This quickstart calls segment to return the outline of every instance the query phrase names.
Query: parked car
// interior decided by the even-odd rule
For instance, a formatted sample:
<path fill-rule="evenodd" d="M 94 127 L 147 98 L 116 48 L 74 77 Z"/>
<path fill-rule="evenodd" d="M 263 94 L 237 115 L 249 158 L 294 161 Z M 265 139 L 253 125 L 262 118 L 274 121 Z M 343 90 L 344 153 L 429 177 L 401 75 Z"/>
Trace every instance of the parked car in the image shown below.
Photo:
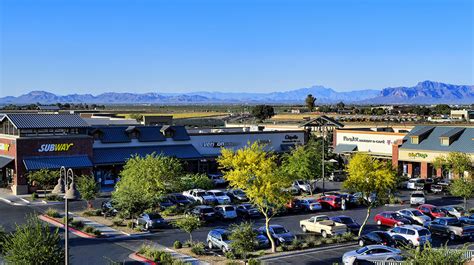
<path fill-rule="evenodd" d="M 208 234 L 206 239 L 209 249 L 216 249 L 214 248 L 220 249 L 224 253 L 231 251 L 231 242 L 229 238 L 230 234 L 228 230 L 222 229 L 212 229 Z"/>
<path fill-rule="evenodd" d="M 424 214 L 428 216 L 432 219 L 438 218 L 441 217 L 445 217 L 445 213 L 439 208 L 433 205 L 429 204 L 422 204 L 424 205 L 420 205 L 417 209 L 421 211 Z"/>
<path fill-rule="evenodd" d="M 473 215 L 465 216 L 463 216 L 459 218 L 458 219 L 462 222 L 466 224 L 469 224 L 474 225 L 474 213 Z"/>
<path fill-rule="evenodd" d="M 300 190 L 297 188 L 293 186 L 291 186 L 288 188 L 283 189 L 283 191 L 290 193 L 290 194 L 295 196 L 300 194 Z"/>
<path fill-rule="evenodd" d="M 398 226 L 406 224 L 411 224 L 411 222 L 407 218 L 396 212 L 390 211 L 386 211 L 378 214 L 374 217 L 375 222 L 380 226 L 381 225 L 393 227 L 394 226 Z"/>
<path fill-rule="evenodd" d="M 330 210 L 341 209 L 341 199 L 339 196 L 331 195 L 327 195 L 329 196 L 324 196 L 320 197 L 317 201 L 321 204 L 322 207 Z"/>
<path fill-rule="evenodd" d="M 401 236 L 408 240 L 410 246 L 422 246 L 429 242 L 430 244 L 432 241 L 431 234 L 429 230 L 421 226 L 417 225 L 402 225 L 404 226 L 395 227 L 390 230 L 389 229 L 389 234 L 392 236 L 396 235 Z"/>
<path fill-rule="evenodd" d="M 107 216 L 115 216 L 118 212 L 114 206 L 113 202 L 110 200 L 102 202 L 101 207 L 101 209 L 102 215 Z"/>
<path fill-rule="evenodd" d="M 270 247 L 270 242 L 267 236 L 266 235 L 266 231 L 261 231 L 257 229 L 254 229 L 254 233 L 255 231 L 257 235 L 257 244 L 256 248 L 259 249 L 265 249 Z"/>
<path fill-rule="evenodd" d="M 313 232 L 321 234 L 325 238 L 329 236 L 341 235 L 347 232 L 347 227 L 345 224 L 339 223 L 329 219 L 329 217 L 325 215 L 318 215 L 312 217 L 308 219 L 302 220 L 300 222 L 300 226 L 303 232 Z"/>
<path fill-rule="evenodd" d="M 407 187 L 406 188 L 410 190 L 420 190 L 424 189 L 424 188 L 426 181 L 425 179 L 419 178 L 411 178 L 413 179 L 409 179 L 407 183 Z"/>
<path fill-rule="evenodd" d="M 258 209 L 253 206 L 252 204 L 248 203 L 244 203 L 236 206 L 237 214 L 237 215 L 245 219 L 261 217 L 261 214 Z"/>
<path fill-rule="evenodd" d="M 228 196 L 223 192 L 219 190 L 211 190 L 207 191 L 208 194 L 214 196 L 215 200 L 216 199 L 218 204 L 230 204 L 231 202 L 231 200 L 229 196 Z"/>
<path fill-rule="evenodd" d="M 184 190 L 183 195 L 196 202 L 203 204 L 217 204 L 217 200 L 213 195 L 209 194 L 204 190 L 200 189 L 194 189 L 186 191 L 185 192 Z"/>
<path fill-rule="evenodd" d="M 231 205 L 218 205 L 220 206 L 216 206 L 214 209 L 218 217 L 224 220 L 228 220 L 237 218 L 237 212 L 235 207 Z"/>
<path fill-rule="evenodd" d="M 225 179 L 224 179 L 222 174 L 208 174 L 208 176 L 212 181 L 215 187 L 216 186 L 222 186 L 226 184 L 226 183 Z"/>
<path fill-rule="evenodd" d="M 216 213 L 212 207 L 205 205 L 201 205 L 194 207 L 190 212 L 189 210 L 188 214 L 191 215 L 198 217 L 201 221 L 212 221 L 216 219 Z"/>
<path fill-rule="evenodd" d="M 376 202 L 377 198 L 377 197 L 376 193 L 372 193 L 368 196 L 363 196 L 362 192 L 357 192 L 351 195 L 353 196 L 355 201 L 357 201 L 358 204 L 365 202 L 368 203 L 372 203 Z"/>
<path fill-rule="evenodd" d="M 285 206 L 286 211 L 289 212 L 294 213 L 299 212 L 303 209 L 302 208 L 301 204 L 300 204 L 298 199 L 292 199 L 286 203 Z"/>
<path fill-rule="evenodd" d="M 399 261 L 403 260 L 400 250 L 390 247 L 382 245 L 369 245 L 356 250 L 347 252 L 343 255 L 342 260 L 343 264 L 351 265 L 354 264 L 354 261 L 369 261 L 367 262 L 376 261 Z"/>
<path fill-rule="evenodd" d="M 362 246 L 378 244 L 393 247 L 397 246 L 395 241 L 389 233 L 385 231 L 372 231 L 359 237 L 358 242 L 359 246 L 364 247 Z"/>
<path fill-rule="evenodd" d="M 420 211 L 418 209 L 410 208 L 405 208 L 407 209 L 402 209 L 398 211 L 397 212 L 403 216 L 409 218 L 410 218 L 417 223 L 421 225 L 423 225 L 427 222 L 431 221 L 431 219 L 429 216 L 425 215 Z"/>
<path fill-rule="evenodd" d="M 312 187 L 309 181 L 305 180 L 297 180 L 293 182 L 292 186 L 299 190 L 300 193 L 311 193 L 312 191 Z"/>
<path fill-rule="evenodd" d="M 246 202 L 249 200 L 245 193 L 240 189 L 231 189 L 227 191 L 227 194 L 231 199 L 234 203 L 239 202 Z"/>
<path fill-rule="evenodd" d="M 355 221 L 350 217 L 342 215 L 339 216 L 331 217 L 330 220 L 334 221 L 334 222 L 343 224 L 347 226 L 348 231 L 354 234 L 358 234 L 359 231 L 361 226 Z"/>
<path fill-rule="evenodd" d="M 192 201 L 182 194 L 178 193 L 171 193 L 166 196 L 170 201 L 177 205 L 182 206 L 186 206 L 192 204 Z"/>
<path fill-rule="evenodd" d="M 320 203 L 314 198 L 302 198 L 304 199 L 299 199 L 298 202 L 303 210 L 306 211 L 318 211 L 322 209 L 322 207 Z"/>
<path fill-rule="evenodd" d="M 289 244 L 295 240 L 296 239 L 295 235 L 288 230 L 284 227 L 280 225 L 270 225 L 269 228 L 270 233 L 273 239 L 274 237 L 276 244 Z M 266 235 L 266 230 L 265 226 L 261 226 L 258 230 L 261 234 Z"/>
<path fill-rule="evenodd" d="M 449 217 L 454 217 L 459 218 L 465 215 L 465 210 L 463 207 L 459 206 L 444 206 L 439 208 Z"/>
<path fill-rule="evenodd" d="M 442 236 L 447 236 L 450 240 L 454 240 L 458 239 L 467 238 L 474 236 L 474 226 L 466 224 L 454 217 L 440 217 L 426 224 L 426 227 L 434 234 Z"/>
<path fill-rule="evenodd" d="M 163 209 L 165 209 L 176 205 L 176 204 L 172 202 L 169 198 L 170 197 L 165 196 L 161 198 L 160 198 L 158 203 L 160 208 Z"/>
<path fill-rule="evenodd" d="M 143 213 L 137 218 L 136 223 L 138 227 L 142 227 L 143 229 L 147 231 L 153 229 L 166 226 L 167 222 L 162 218 L 160 214 L 156 213 Z"/>
<path fill-rule="evenodd" d="M 410 197 L 410 204 L 413 205 L 418 205 L 425 204 L 426 202 L 425 196 L 423 191 L 416 191 L 412 193 Z"/>
<path fill-rule="evenodd" d="M 441 193 L 441 192 L 445 191 L 444 187 L 442 185 L 436 184 L 432 184 L 431 187 L 430 191 L 435 194 Z"/>
<path fill-rule="evenodd" d="M 334 173 L 333 171 L 329 177 L 330 182 L 331 181 L 335 181 L 339 182 L 340 181 L 344 181 L 347 177 L 347 175 L 345 171 L 343 170 L 335 170 Z"/>

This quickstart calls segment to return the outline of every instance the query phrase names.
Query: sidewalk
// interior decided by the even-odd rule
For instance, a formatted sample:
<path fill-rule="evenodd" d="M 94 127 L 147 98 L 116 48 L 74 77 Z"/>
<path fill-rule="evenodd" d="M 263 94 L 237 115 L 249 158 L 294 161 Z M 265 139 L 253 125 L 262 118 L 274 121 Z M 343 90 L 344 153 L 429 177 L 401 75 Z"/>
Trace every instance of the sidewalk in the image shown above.
<path fill-rule="evenodd" d="M 4 188 L 0 188 L 0 200 L 12 205 L 19 206 L 23 206 L 30 205 L 30 203 L 28 200 L 24 199 L 19 196 L 13 195 L 11 191 L 8 189 Z"/>

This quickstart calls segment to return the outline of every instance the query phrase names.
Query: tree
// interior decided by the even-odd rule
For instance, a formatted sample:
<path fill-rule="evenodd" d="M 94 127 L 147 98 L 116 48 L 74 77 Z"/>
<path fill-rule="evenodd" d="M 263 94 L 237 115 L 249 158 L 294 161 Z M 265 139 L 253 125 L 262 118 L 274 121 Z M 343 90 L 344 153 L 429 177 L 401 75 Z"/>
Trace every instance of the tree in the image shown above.
<path fill-rule="evenodd" d="M 345 107 L 345 105 L 341 100 L 338 104 L 337 102 L 337 106 L 336 104 L 338 110 L 343 110 Z"/>
<path fill-rule="evenodd" d="M 452 249 L 446 246 L 441 247 L 437 248 L 432 248 L 431 244 L 428 243 L 422 248 L 409 249 L 407 252 L 406 259 L 403 264 L 416 265 L 423 265 L 427 264 L 434 265 L 443 265 L 447 264 L 454 265 L 461 265 L 466 264 L 468 259 L 464 257 L 463 253 L 467 250 L 465 247 L 461 249 Z"/>
<path fill-rule="evenodd" d="M 450 193 L 454 196 L 458 197 L 462 197 L 464 200 L 464 208 L 467 209 L 467 199 L 470 198 L 474 196 L 474 185 L 473 181 L 469 178 L 467 179 L 463 178 L 459 178 L 454 180 L 451 184 L 449 188 Z"/>
<path fill-rule="evenodd" d="M 179 219 L 175 221 L 174 226 L 184 231 L 189 234 L 191 243 L 193 241 L 192 234 L 192 232 L 196 230 L 201 227 L 202 224 L 198 217 L 192 216 L 186 216 L 186 217 Z"/>
<path fill-rule="evenodd" d="M 3 253 L 5 261 L 9 264 L 53 264 L 64 264 L 64 256 L 60 238 L 58 227 L 52 232 L 49 226 L 43 224 L 34 216 L 29 216 L 25 224 L 16 227 L 16 231 L 9 234 L 5 237 L 5 241 L 3 245 Z"/>
<path fill-rule="evenodd" d="M 186 175 L 182 177 L 179 179 L 179 183 L 176 187 L 175 191 L 177 192 L 181 192 L 186 190 L 195 189 L 195 188 L 208 190 L 212 188 L 214 185 L 212 181 L 207 175 L 203 174 L 186 174 Z"/>
<path fill-rule="evenodd" d="M 258 247 L 257 232 L 253 228 L 252 224 L 248 222 L 243 222 L 239 224 L 232 224 L 230 227 L 231 234 L 230 234 L 229 238 L 231 241 L 231 247 L 237 255 L 240 255 L 243 259 L 247 258 L 248 253 L 255 251 L 257 245 Z"/>
<path fill-rule="evenodd" d="M 343 182 L 343 187 L 351 191 L 362 193 L 362 198 L 369 198 L 373 192 L 377 195 L 377 198 L 384 198 L 388 196 L 389 191 L 395 187 L 396 183 L 396 174 L 389 164 L 376 159 L 366 154 L 360 153 L 356 153 L 350 160 L 347 166 L 348 178 Z M 372 207 L 374 206 L 375 202 L 369 202 L 369 200 L 365 200 L 368 207 L 366 217 L 360 228 L 359 235 L 360 236 L 370 216 Z"/>
<path fill-rule="evenodd" d="M 134 119 L 138 122 L 144 121 L 143 120 L 143 115 L 139 113 L 132 113 L 130 116 L 130 118 Z"/>
<path fill-rule="evenodd" d="M 308 94 L 305 100 L 306 107 L 312 112 L 314 110 L 315 106 L 316 99 L 312 94 Z"/>
<path fill-rule="evenodd" d="M 273 107 L 268 105 L 257 105 L 252 108 L 251 113 L 259 122 L 263 122 L 263 121 L 272 117 L 275 115 Z"/>
<path fill-rule="evenodd" d="M 54 171 L 46 169 L 39 169 L 41 170 L 34 171 L 30 171 L 27 176 L 29 181 L 30 185 L 38 185 L 42 188 L 45 195 L 46 195 L 46 189 L 48 189 L 55 185 L 59 177 L 60 176 L 58 171 Z"/>
<path fill-rule="evenodd" d="M 433 160 L 433 164 L 434 168 L 439 169 L 443 169 L 445 168 L 449 170 L 456 176 L 463 177 L 465 172 L 472 174 L 473 168 L 470 156 L 465 153 L 457 152 L 451 152 L 446 156 L 438 156 Z"/>
<path fill-rule="evenodd" d="M 264 151 L 264 145 L 254 143 L 236 151 L 224 148 L 221 152 L 221 156 L 217 159 L 220 167 L 224 173 L 224 178 L 228 181 L 231 187 L 242 189 L 246 194 L 252 204 L 256 206 L 265 218 L 265 224 L 267 235 L 270 240 L 272 247 L 272 251 L 276 253 L 276 244 L 270 233 L 269 228 L 270 222 L 272 218 L 284 205 L 292 196 L 283 190 L 289 187 L 293 179 L 282 171 L 277 165 L 277 157 L 272 153 Z"/>
<path fill-rule="evenodd" d="M 285 173 L 289 175 L 295 179 L 299 179 L 311 181 L 322 176 L 322 171 L 321 164 L 322 154 L 321 150 L 322 146 L 320 141 L 312 139 L 305 145 L 300 145 L 293 148 L 289 154 L 285 154 L 283 158 L 282 167 Z M 309 189 L 312 196 L 313 194 L 313 189 Z"/>
<path fill-rule="evenodd" d="M 87 202 L 87 208 L 90 209 L 92 208 L 92 200 L 94 200 L 97 196 L 99 192 L 99 187 L 93 176 L 83 175 L 78 179 L 78 185 L 77 187 L 81 195 L 82 199 L 86 200 Z"/>
<path fill-rule="evenodd" d="M 171 157 L 167 157 L 160 155 L 151 154 L 144 157 L 135 156 L 128 160 L 120 174 L 121 178 L 117 184 L 115 190 L 112 194 L 112 199 L 118 208 L 130 217 L 133 218 L 154 206 L 162 196 L 171 191 L 178 185 L 179 178 L 182 176 L 183 171 L 182 166 L 179 160 Z"/>

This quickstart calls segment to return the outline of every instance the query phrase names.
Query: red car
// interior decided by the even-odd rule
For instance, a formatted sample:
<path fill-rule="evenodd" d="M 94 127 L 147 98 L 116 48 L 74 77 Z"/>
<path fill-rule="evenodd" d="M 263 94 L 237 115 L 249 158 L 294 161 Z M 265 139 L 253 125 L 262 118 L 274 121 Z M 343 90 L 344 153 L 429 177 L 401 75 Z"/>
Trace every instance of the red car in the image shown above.
<path fill-rule="evenodd" d="M 422 213 L 428 216 L 432 219 L 434 219 L 440 217 L 446 217 L 445 212 L 444 212 L 439 208 L 436 207 L 436 206 L 429 204 L 423 204 L 418 207 L 418 208 Z"/>
<path fill-rule="evenodd" d="M 390 211 L 386 211 L 375 215 L 374 219 L 378 226 L 382 225 L 387 226 L 394 227 L 406 224 L 411 224 L 410 220 L 409 220 L 398 213 L 396 212 Z"/>
<path fill-rule="evenodd" d="M 329 195 L 327 196 L 323 196 L 317 199 L 317 200 L 321 205 L 324 208 L 331 209 L 329 210 L 337 209 L 341 209 L 341 198 L 338 196 L 333 195 Z"/>

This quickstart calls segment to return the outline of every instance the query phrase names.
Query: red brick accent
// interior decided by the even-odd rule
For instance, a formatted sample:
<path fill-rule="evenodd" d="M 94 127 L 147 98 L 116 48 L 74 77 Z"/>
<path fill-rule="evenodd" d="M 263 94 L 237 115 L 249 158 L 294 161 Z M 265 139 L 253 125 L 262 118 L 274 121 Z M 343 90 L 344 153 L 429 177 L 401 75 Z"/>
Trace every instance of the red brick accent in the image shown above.
<path fill-rule="evenodd" d="M 437 169 L 436 170 L 436 176 L 438 177 L 442 177 L 442 170 L 443 169 L 439 168 Z"/>
<path fill-rule="evenodd" d="M 427 178 L 428 176 L 428 163 L 426 162 L 421 162 L 421 166 L 420 173 L 421 178 Z"/>
<path fill-rule="evenodd" d="M 407 166 L 407 173 L 411 178 L 413 175 L 413 165 L 412 163 L 408 163 Z"/>

